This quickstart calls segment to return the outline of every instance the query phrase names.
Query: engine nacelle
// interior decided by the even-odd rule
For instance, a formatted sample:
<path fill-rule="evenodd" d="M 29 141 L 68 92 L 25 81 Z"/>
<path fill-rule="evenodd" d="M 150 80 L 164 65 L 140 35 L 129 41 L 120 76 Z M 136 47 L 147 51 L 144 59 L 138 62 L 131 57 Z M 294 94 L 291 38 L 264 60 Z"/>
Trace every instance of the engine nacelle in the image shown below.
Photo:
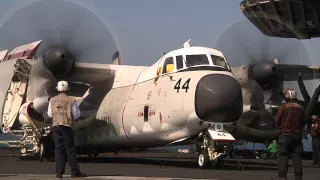
<path fill-rule="evenodd" d="M 32 109 L 31 110 L 32 106 L 33 103 L 32 102 L 28 102 L 26 103 L 25 103 L 20 107 L 19 112 L 19 123 L 20 123 L 22 127 L 29 126 L 31 126 L 31 118 L 30 116 Z"/>
<path fill-rule="evenodd" d="M 49 98 L 45 96 L 43 97 L 39 97 L 34 99 L 33 102 L 32 106 L 35 111 L 40 114 L 41 114 L 45 111 L 47 110 L 49 103 Z"/>
<path fill-rule="evenodd" d="M 19 111 L 19 121 L 22 126 L 26 126 L 30 125 L 29 122 L 30 124 L 33 120 L 34 119 L 41 121 L 43 121 L 43 117 L 42 114 L 44 111 L 48 106 L 48 102 L 45 102 L 48 100 L 43 100 L 46 98 L 38 98 L 33 102 L 31 101 L 23 104 L 20 108 Z M 36 102 L 37 104 L 34 103 Z"/>
<path fill-rule="evenodd" d="M 22 114 L 20 114 L 18 118 L 19 119 L 19 123 L 20 123 L 22 127 L 27 127 L 31 126 L 30 118 Z"/>

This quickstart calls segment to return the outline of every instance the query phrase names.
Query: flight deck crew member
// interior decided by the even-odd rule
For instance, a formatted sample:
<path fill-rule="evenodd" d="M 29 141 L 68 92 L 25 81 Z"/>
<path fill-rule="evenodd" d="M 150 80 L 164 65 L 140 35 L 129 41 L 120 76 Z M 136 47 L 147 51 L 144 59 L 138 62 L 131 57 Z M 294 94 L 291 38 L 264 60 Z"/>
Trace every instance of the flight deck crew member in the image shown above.
<path fill-rule="evenodd" d="M 71 127 L 72 121 L 80 117 L 80 111 L 77 102 L 72 98 L 65 94 L 69 90 L 68 86 L 68 82 L 64 81 L 59 81 L 56 88 L 59 93 L 58 95 L 50 99 L 48 110 L 48 116 L 52 118 L 53 126 L 52 130 L 55 146 L 56 178 L 61 178 L 64 173 L 65 169 L 65 158 L 64 153 L 67 152 L 68 162 L 71 169 L 71 177 L 84 177 L 87 175 L 80 172 L 76 157 L 75 145 L 73 133 L 73 129 Z"/>
<path fill-rule="evenodd" d="M 287 103 L 282 105 L 280 107 L 275 120 L 279 128 L 280 132 L 278 140 L 278 150 L 279 154 L 278 159 L 278 179 L 282 179 L 287 180 L 288 164 L 289 157 L 292 157 L 294 167 L 295 179 L 297 180 L 301 180 L 303 174 L 302 170 L 301 157 L 303 151 L 302 136 L 302 130 L 304 126 L 304 109 L 301 105 L 296 102 L 296 91 L 293 89 L 289 89 L 284 93 L 287 99 Z"/>
<path fill-rule="evenodd" d="M 315 165 L 320 166 L 320 124 L 319 117 L 316 115 L 314 115 L 310 118 L 312 118 L 311 132 L 312 140 L 312 151 L 313 151 L 312 155 L 313 159 L 313 164 L 311 165 Z"/>
<path fill-rule="evenodd" d="M 278 149 L 278 145 L 276 140 L 272 140 L 274 141 L 269 145 L 268 150 L 268 151 L 270 154 L 272 158 L 276 158 L 277 156 Z"/>

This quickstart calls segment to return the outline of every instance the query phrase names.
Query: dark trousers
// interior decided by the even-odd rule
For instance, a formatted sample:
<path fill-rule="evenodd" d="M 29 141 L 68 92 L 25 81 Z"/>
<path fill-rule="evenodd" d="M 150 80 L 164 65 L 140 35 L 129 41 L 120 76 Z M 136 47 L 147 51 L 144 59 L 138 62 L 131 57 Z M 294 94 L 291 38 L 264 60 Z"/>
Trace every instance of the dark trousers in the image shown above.
<path fill-rule="evenodd" d="M 68 162 L 69 165 L 71 169 L 71 173 L 73 174 L 80 173 L 79 168 L 76 157 L 75 145 L 74 140 L 73 131 L 71 127 L 63 126 L 56 126 L 52 129 L 55 145 L 55 163 L 56 173 L 59 174 L 64 174 L 65 170 L 65 152 L 67 152 Z"/>
<path fill-rule="evenodd" d="M 278 146 L 279 146 L 278 150 L 279 154 L 278 161 L 278 170 L 279 170 L 278 174 L 280 178 L 285 178 L 287 177 L 288 167 L 288 161 L 291 156 L 294 167 L 294 172 L 296 177 L 302 177 L 303 173 L 302 169 L 301 156 L 303 152 L 302 136 L 301 134 L 287 133 L 282 133 L 279 135 Z"/>
<path fill-rule="evenodd" d="M 316 164 L 320 165 L 320 138 L 316 137 L 313 137 L 312 140 L 312 151 L 313 151 L 312 155 L 313 159 L 313 163 Z"/>
<path fill-rule="evenodd" d="M 278 153 L 276 152 L 271 152 L 267 154 L 270 156 L 268 157 L 273 158 L 277 158 Z"/>

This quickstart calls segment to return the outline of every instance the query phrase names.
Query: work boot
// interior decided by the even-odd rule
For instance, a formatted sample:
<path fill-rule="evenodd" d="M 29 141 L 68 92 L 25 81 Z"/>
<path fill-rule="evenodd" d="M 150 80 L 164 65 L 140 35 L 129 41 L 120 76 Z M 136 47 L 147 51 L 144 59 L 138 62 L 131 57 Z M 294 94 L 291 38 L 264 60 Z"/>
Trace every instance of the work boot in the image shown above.
<path fill-rule="evenodd" d="M 56 178 L 62 178 L 62 174 L 61 173 L 57 173 L 56 176 Z"/>
<path fill-rule="evenodd" d="M 73 178 L 80 177 L 86 177 L 88 176 L 84 173 L 79 172 L 77 173 L 71 173 L 71 177 Z"/>

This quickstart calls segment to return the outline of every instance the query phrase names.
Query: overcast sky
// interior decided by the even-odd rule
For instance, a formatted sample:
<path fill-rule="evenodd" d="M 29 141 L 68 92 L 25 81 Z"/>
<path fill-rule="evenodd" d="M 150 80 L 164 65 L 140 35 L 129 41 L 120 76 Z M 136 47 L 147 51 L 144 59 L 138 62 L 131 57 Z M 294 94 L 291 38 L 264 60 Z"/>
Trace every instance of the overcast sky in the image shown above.
<path fill-rule="evenodd" d="M 181 47 L 186 40 L 191 39 L 191 45 L 205 46 L 216 48 L 224 53 L 231 65 L 238 65 L 247 63 L 253 60 L 279 58 L 281 63 L 290 63 L 312 65 L 320 65 L 320 60 L 318 60 L 320 43 L 318 39 L 305 40 L 270 38 L 263 35 L 244 17 L 239 8 L 240 0 L 136 0 L 132 1 L 124 0 L 64 0 L 45 1 L 33 0 L 2 0 L 0 8 L 0 49 L 10 49 L 22 44 L 41 39 L 53 41 L 57 44 L 68 44 L 61 40 L 71 36 L 72 49 L 82 61 L 86 61 L 102 63 L 108 63 L 113 53 L 118 49 L 124 62 L 133 65 L 150 65 L 159 59 L 164 53 Z M 314 82 L 307 82 L 308 92 L 313 92 Z M 296 82 L 286 83 L 286 87 L 296 87 Z M 46 41 L 41 48 L 45 49 L 48 45 Z"/>

